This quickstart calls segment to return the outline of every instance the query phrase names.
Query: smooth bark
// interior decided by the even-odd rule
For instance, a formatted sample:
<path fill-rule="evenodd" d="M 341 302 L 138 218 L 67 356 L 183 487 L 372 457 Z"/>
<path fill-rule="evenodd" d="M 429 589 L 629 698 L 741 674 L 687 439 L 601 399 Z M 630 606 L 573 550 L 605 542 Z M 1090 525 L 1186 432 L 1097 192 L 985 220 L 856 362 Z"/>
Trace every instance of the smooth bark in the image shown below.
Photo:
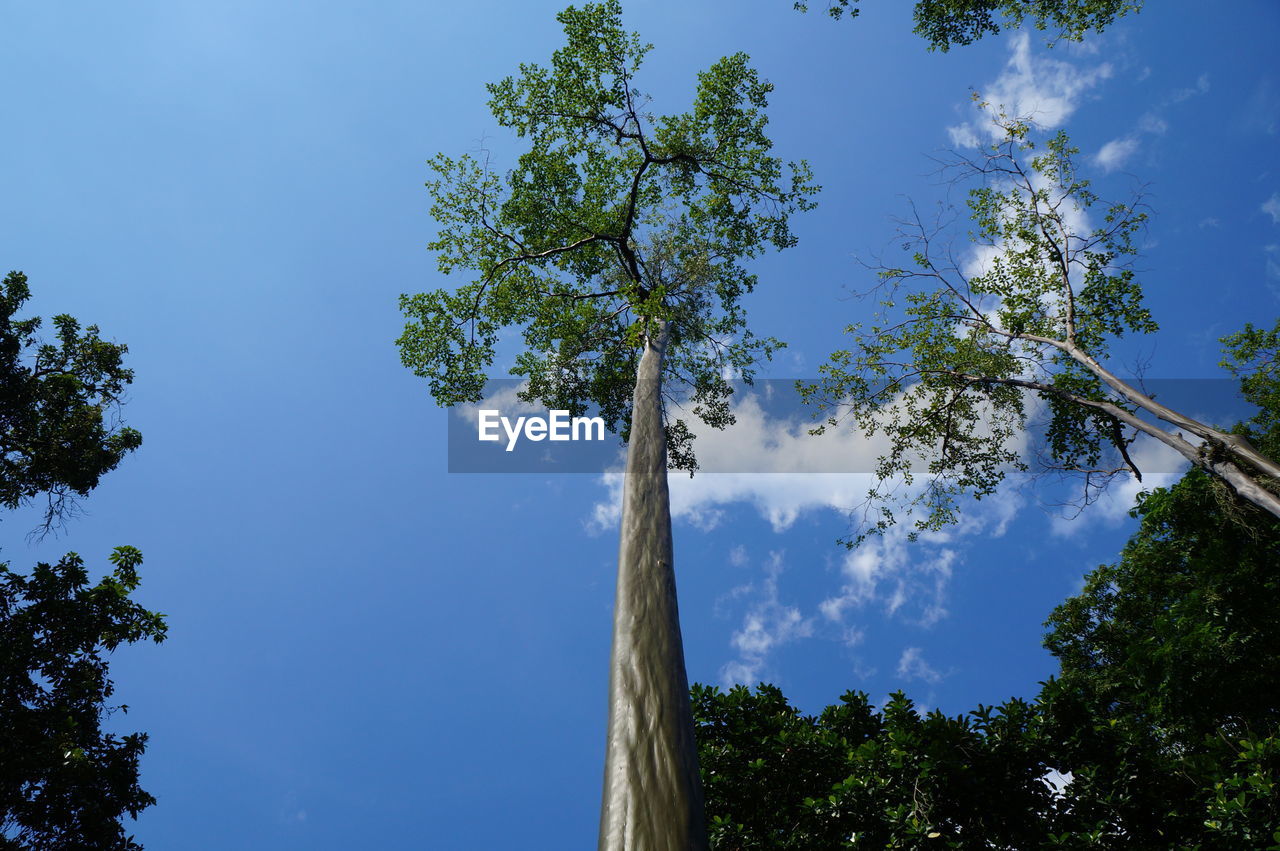
<path fill-rule="evenodd" d="M 708 847 L 692 715 L 677 606 L 661 396 L 661 370 L 669 331 L 663 322 L 647 344 L 637 372 L 624 490 L 610 679 L 609 718 L 599 844 L 600 851 L 701 851 Z"/>

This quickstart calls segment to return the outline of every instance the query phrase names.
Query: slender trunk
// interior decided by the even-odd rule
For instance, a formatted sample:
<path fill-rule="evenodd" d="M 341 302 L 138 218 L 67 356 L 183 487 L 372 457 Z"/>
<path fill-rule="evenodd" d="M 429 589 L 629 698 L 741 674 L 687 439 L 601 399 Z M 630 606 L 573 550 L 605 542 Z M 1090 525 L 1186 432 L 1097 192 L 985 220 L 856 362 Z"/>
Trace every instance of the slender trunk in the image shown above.
<path fill-rule="evenodd" d="M 699 851 L 708 848 L 693 723 L 677 607 L 661 397 L 661 371 L 668 335 L 667 323 L 661 323 L 657 336 L 648 341 L 637 372 L 624 490 L 610 679 L 609 718 L 599 846 L 600 851 Z"/>

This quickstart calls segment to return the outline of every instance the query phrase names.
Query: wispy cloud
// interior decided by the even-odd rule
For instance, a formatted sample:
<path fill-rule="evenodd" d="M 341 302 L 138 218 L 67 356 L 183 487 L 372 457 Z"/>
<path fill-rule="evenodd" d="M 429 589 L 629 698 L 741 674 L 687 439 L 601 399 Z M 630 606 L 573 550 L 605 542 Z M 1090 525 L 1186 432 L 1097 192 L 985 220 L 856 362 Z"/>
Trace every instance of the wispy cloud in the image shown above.
<path fill-rule="evenodd" d="M 1134 136 L 1129 136 L 1112 140 L 1104 145 L 1095 157 L 1095 162 L 1107 172 L 1111 172 L 1122 168 L 1130 159 L 1139 147 L 1139 140 Z"/>
<path fill-rule="evenodd" d="M 1095 163 L 1109 173 L 1124 167 L 1140 149 L 1144 138 L 1162 136 L 1168 132 L 1169 126 L 1165 113 L 1173 106 L 1189 99 L 1209 92 L 1210 84 L 1208 74 L 1201 74 L 1194 85 L 1174 90 L 1161 99 L 1159 103 L 1140 117 L 1133 129 L 1126 134 L 1106 142 L 1093 158 Z"/>
<path fill-rule="evenodd" d="M 753 685 L 759 682 L 772 651 L 780 646 L 813 635 L 813 620 L 804 618 L 797 607 L 785 605 L 779 600 L 778 579 L 784 568 L 783 553 L 771 552 L 768 557 L 763 580 L 734 589 L 729 595 L 739 598 L 746 597 L 751 600 L 740 627 L 733 635 L 730 644 L 739 655 L 721 668 L 721 678 L 726 688 L 735 684 Z"/>
<path fill-rule="evenodd" d="M 1268 288 L 1274 297 L 1280 300 L 1280 245 L 1271 243 L 1263 246 L 1264 264 L 1264 273 Z M 1271 217 L 1273 224 L 1280 225 L 1280 192 L 1275 192 L 1260 206 L 1260 210 Z"/>
<path fill-rule="evenodd" d="M 896 672 L 900 678 L 908 680 L 919 680 L 931 684 L 936 684 L 942 680 L 945 675 L 937 670 L 924 659 L 922 648 L 916 647 L 906 647 L 901 655 Z"/>
<path fill-rule="evenodd" d="M 1023 501 L 1012 487 L 970 507 L 957 525 L 942 531 L 921 534 L 916 541 L 909 540 L 909 530 L 900 526 L 892 527 L 883 534 L 870 538 L 846 554 L 840 566 L 841 585 L 837 592 L 820 602 L 819 610 L 830 623 L 845 624 L 851 613 L 874 606 L 888 616 L 902 619 L 923 627 L 931 626 L 948 615 L 947 596 L 954 569 L 962 562 L 962 552 L 967 541 L 980 537 L 997 538 L 1004 535 Z"/>
<path fill-rule="evenodd" d="M 1198 95 L 1202 95 L 1208 93 L 1210 89 L 1210 81 L 1208 73 L 1202 73 L 1198 78 L 1195 84 L 1191 86 L 1175 90 L 1170 96 L 1169 103 L 1179 103 Z"/>
<path fill-rule="evenodd" d="M 1053 58 L 1034 50 L 1028 32 L 1019 32 L 1010 41 L 1010 56 L 1000 75 L 980 91 L 984 104 L 980 116 L 948 128 L 952 144 L 958 147 L 976 147 L 984 137 L 997 138 L 1004 132 L 991 120 L 999 113 L 1030 121 L 1044 130 L 1061 126 L 1075 111 L 1088 92 L 1113 74 L 1112 64 L 1106 63 L 1084 66 Z"/>
<path fill-rule="evenodd" d="M 1280 192 L 1272 194 L 1260 207 L 1261 211 L 1267 214 L 1272 218 L 1273 224 L 1280 224 Z"/>

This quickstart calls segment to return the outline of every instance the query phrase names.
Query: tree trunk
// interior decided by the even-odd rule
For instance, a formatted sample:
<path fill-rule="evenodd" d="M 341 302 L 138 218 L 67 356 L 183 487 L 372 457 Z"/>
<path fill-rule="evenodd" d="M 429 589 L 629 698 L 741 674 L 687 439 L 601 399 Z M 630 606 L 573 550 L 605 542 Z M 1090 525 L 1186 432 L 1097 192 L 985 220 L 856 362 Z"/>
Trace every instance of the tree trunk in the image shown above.
<path fill-rule="evenodd" d="M 624 490 L 610 678 L 609 718 L 599 844 L 600 851 L 699 851 L 708 848 L 689 694 L 677 607 L 661 395 L 661 373 L 669 327 L 663 321 L 656 336 L 648 341 L 637 372 Z"/>

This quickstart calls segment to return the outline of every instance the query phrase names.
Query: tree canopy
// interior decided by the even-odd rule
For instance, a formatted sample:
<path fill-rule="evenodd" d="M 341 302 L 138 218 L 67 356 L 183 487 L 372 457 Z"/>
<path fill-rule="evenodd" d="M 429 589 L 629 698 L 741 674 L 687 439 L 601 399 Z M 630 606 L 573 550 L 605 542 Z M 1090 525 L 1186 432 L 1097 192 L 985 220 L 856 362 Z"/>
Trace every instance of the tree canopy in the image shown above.
<path fill-rule="evenodd" d="M 0 504 L 11 510 L 41 494 L 48 495 L 45 529 L 61 523 L 74 510 L 76 498 L 85 496 L 97 485 L 102 475 L 116 467 L 125 455 L 141 446 L 140 432 L 118 424 L 113 417 L 134 374 L 122 365 L 127 346 L 101 339 L 97 325 L 82 329 L 78 321 L 66 314 L 53 317 L 57 343 L 41 342 L 38 336 L 42 321 L 39 317 L 20 319 L 15 316 L 31 295 L 25 274 L 15 271 L 6 275 L 0 295 Z"/>
<path fill-rule="evenodd" d="M 754 365 L 780 345 L 748 331 L 741 301 L 757 281 L 741 264 L 770 246 L 782 249 L 795 243 L 788 216 L 811 207 L 816 187 L 804 162 L 786 164 L 771 153 L 765 110 L 771 88 L 739 53 L 721 59 L 699 75 L 692 110 L 656 115 L 635 80 L 650 47 L 622 28 L 620 5 L 611 0 L 560 13 L 568 43 L 554 53 L 550 67 L 523 63 L 519 75 L 488 85 L 490 108 L 499 125 L 527 140 L 528 148 L 504 175 L 495 170 L 489 155 L 437 156 L 430 162 L 436 177 L 428 185 L 439 230 L 432 245 L 443 273 L 465 268 L 475 277 L 461 287 L 401 297 L 408 322 L 399 343 L 404 363 L 427 380 L 434 398 L 446 406 L 480 399 L 503 328 L 518 328 L 524 342 L 511 374 L 527 379 L 525 398 L 579 414 L 594 406 L 611 427 L 626 432 L 638 358 L 656 321 L 671 325 L 662 377 L 691 387 L 701 415 L 713 425 L 728 422 L 728 371 L 749 379 Z M 682 428 L 671 422 L 672 461 L 691 467 Z"/>

